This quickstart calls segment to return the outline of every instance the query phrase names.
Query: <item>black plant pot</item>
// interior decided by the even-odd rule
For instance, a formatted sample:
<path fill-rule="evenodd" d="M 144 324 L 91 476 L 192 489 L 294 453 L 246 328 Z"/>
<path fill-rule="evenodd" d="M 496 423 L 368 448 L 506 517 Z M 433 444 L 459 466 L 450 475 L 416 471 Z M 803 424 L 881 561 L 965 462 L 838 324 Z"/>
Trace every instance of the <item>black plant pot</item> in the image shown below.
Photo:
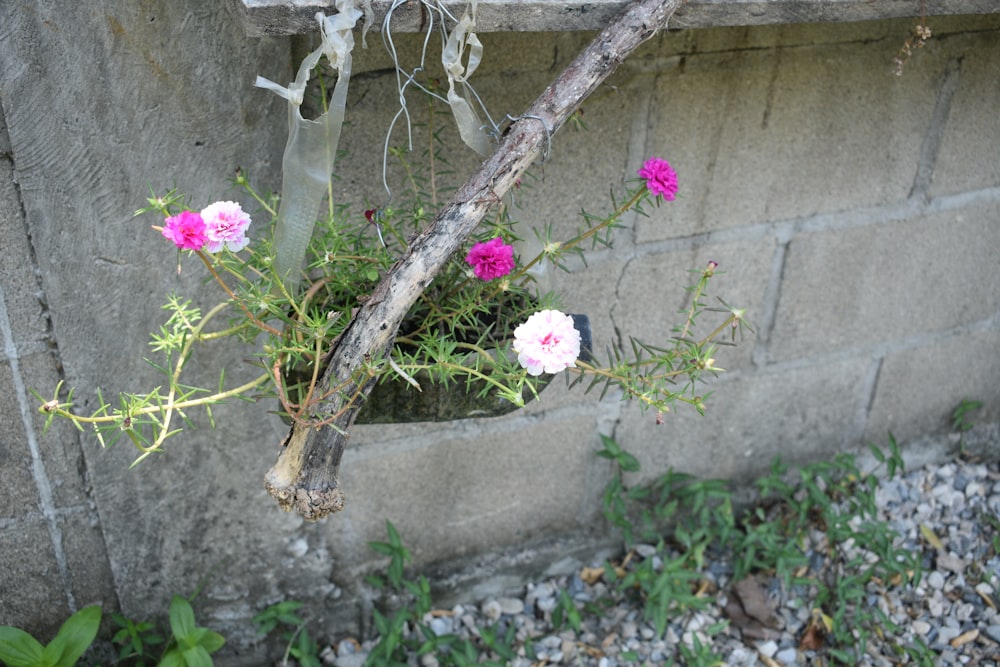
<path fill-rule="evenodd" d="M 463 380 L 451 382 L 448 386 L 430 382 L 430 375 L 422 371 L 413 377 L 421 386 L 420 392 L 406 382 L 395 377 L 378 383 L 369 395 L 365 404 L 359 411 L 355 423 L 372 424 L 448 421 L 462 419 L 501 416 L 517 410 L 518 406 L 499 395 L 499 391 L 481 379 L 474 378 L 467 382 Z M 575 328 L 581 333 L 580 360 L 587 361 L 591 360 L 592 336 L 589 319 L 586 315 L 572 314 Z M 539 391 L 543 390 L 555 375 L 543 374 L 535 388 Z M 528 387 L 522 393 L 525 403 L 533 399 L 534 395 Z"/>

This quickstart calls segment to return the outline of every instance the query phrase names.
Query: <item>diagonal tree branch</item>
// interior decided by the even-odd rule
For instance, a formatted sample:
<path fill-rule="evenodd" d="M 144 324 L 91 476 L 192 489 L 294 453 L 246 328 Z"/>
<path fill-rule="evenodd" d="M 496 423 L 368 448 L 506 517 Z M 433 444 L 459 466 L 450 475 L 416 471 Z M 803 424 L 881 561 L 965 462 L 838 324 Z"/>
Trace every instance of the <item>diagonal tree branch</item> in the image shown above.
<path fill-rule="evenodd" d="M 642 0 L 635 3 L 594 39 L 509 129 L 497 149 L 454 195 L 429 227 L 411 244 L 409 253 L 393 266 L 337 342 L 321 382 L 322 388 L 337 387 L 341 389 L 316 408 L 321 413 L 338 415 L 330 425 L 319 428 L 296 423 L 291 429 L 276 462 L 265 476 L 265 487 L 284 509 L 293 510 L 313 521 L 344 508 L 344 495 L 338 483 L 339 464 L 355 417 L 374 382 L 373 375 L 363 380 L 366 365 L 389 354 L 402 318 L 452 254 L 457 251 L 493 205 L 503 197 L 529 167 L 548 149 L 548 142 L 591 93 L 642 43 L 659 31 L 684 0 Z"/>

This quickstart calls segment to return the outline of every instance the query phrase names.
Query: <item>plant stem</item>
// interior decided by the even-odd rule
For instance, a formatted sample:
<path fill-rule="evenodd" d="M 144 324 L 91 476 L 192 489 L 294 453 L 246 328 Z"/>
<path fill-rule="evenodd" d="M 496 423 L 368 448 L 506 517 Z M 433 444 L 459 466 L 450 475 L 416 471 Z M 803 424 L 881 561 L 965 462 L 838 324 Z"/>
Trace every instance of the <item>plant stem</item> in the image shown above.
<path fill-rule="evenodd" d="M 237 304 L 244 313 L 249 321 L 262 330 L 273 335 L 281 337 L 280 331 L 261 321 L 252 314 L 246 306 L 225 283 L 221 278 L 206 255 L 200 250 L 196 250 L 195 252 L 203 262 L 214 278 L 231 299 Z"/>
<path fill-rule="evenodd" d="M 217 393 L 210 396 L 173 403 L 172 407 L 179 410 L 197 407 L 204 405 L 214 404 L 232 397 L 241 395 L 261 385 L 271 376 L 268 372 L 244 384 L 226 391 Z M 115 415 L 108 415 L 97 417 L 85 417 L 77 415 L 61 407 L 50 411 L 57 415 L 67 418 L 76 423 L 91 424 L 97 424 L 115 422 L 119 418 Z M 163 406 L 150 406 L 130 412 L 130 416 L 138 416 L 155 414 L 164 410 Z"/>
<path fill-rule="evenodd" d="M 599 231 L 615 223 L 618 219 L 642 200 L 649 193 L 645 185 L 634 193 L 628 200 L 600 222 L 567 242 L 561 243 L 553 250 L 544 249 L 525 265 L 509 276 L 510 281 L 515 281 L 525 276 L 529 270 L 539 263 L 546 257 L 550 255 L 560 254 L 577 246 L 588 239 L 593 237 Z M 497 287 L 486 295 L 487 299 L 493 298 L 501 288 Z"/>

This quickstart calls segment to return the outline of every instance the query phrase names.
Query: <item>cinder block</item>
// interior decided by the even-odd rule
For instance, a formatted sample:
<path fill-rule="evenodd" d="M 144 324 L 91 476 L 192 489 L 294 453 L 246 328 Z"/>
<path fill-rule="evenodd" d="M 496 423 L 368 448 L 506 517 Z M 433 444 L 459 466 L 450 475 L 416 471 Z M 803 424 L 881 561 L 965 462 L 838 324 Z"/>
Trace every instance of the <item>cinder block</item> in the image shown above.
<path fill-rule="evenodd" d="M 57 508 L 64 508 L 89 505 L 90 499 L 85 489 L 86 481 L 80 472 L 85 468 L 81 448 L 81 434 L 65 419 L 54 419 L 44 435 L 46 416 L 38 411 L 39 401 L 29 393 L 27 399 L 32 422 L 33 432 L 44 467 L 44 471 L 51 489 L 53 505 Z M 51 398 L 59 379 L 55 357 L 49 351 L 22 356 L 18 361 L 26 392 L 34 390 L 47 399 Z M 27 444 L 23 440 L 19 444 L 27 455 L 28 451 Z"/>
<path fill-rule="evenodd" d="M 876 391 L 865 433 L 866 440 L 884 443 L 890 431 L 900 442 L 930 434 L 952 431 L 951 414 L 963 399 L 982 401 L 983 407 L 968 416 L 973 423 L 996 422 L 1000 416 L 1000 341 L 1000 330 L 994 328 L 962 333 L 928 341 L 920 346 L 892 350 L 886 356 L 879 374 Z"/>
<path fill-rule="evenodd" d="M 40 297 L 40 287 L 31 261 L 32 251 L 25 233 L 25 222 L 10 160 L 0 156 L 0 237 L 2 244 L 0 255 L 0 285 L 14 339 L 12 343 L 24 354 L 44 348 L 48 325 Z M 0 136 L 6 136 L 1 126 Z"/>
<path fill-rule="evenodd" d="M 476 73 L 485 76 L 501 73 L 514 88 L 516 79 L 524 72 L 543 72 L 553 79 L 581 51 L 588 46 L 596 33 L 587 31 L 573 31 L 556 33 L 504 32 L 478 33 L 483 45 L 483 61 Z M 517 54 L 517 71 L 513 71 L 510 54 Z M 542 90 L 536 90 L 535 95 L 540 94 Z"/>
<path fill-rule="evenodd" d="M 852 44 L 876 47 L 882 51 L 883 57 L 880 68 L 873 75 L 893 72 L 893 58 L 901 48 L 905 40 L 920 21 L 919 17 L 865 21 L 813 23 L 798 23 L 746 26 L 722 26 L 709 29 L 685 29 L 683 17 L 675 17 L 669 22 L 670 31 L 661 31 L 622 65 L 627 67 L 643 59 L 649 52 L 706 53 L 733 51 L 772 49 L 783 49 L 790 53 L 797 48 L 823 45 Z M 944 36 L 950 42 L 963 32 L 983 32 L 988 40 L 988 31 L 1000 27 L 1000 20 L 994 15 L 941 15 L 928 17 L 926 22 L 936 36 Z M 903 76 L 909 75 L 909 67 L 919 67 L 926 50 L 917 52 Z M 946 39 L 929 42 L 930 50 L 945 48 Z"/>
<path fill-rule="evenodd" d="M 652 241 L 882 204 L 907 199 L 920 157 L 921 140 L 934 108 L 936 83 L 944 62 L 927 58 L 901 81 L 888 73 L 891 56 L 881 42 L 869 46 L 854 42 L 841 45 L 804 46 L 794 49 L 753 49 L 687 55 L 683 65 L 655 78 L 656 94 L 651 107 L 648 152 L 669 159 L 678 172 L 679 194 L 674 206 L 661 208 L 639 226 L 639 242 Z"/>
<path fill-rule="evenodd" d="M 83 505 L 60 511 L 58 519 L 62 550 L 64 554 L 69 587 L 78 608 L 93 604 L 101 604 L 105 615 L 118 610 L 118 597 L 102 531 L 98 518 L 91 505 Z"/>
<path fill-rule="evenodd" d="M 600 259 L 590 262 L 587 267 L 575 266 L 570 273 L 555 271 L 552 275 L 553 289 L 562 296 L 566 312 L 586 314 L 590 322 L 594 355 L 599 362 L 608 363 L 607 349 L 616 343 L 617 337 L 615 312 L 620 309 L 620 283 L 631 253 L 627 251 L 621 253 L 611 250 Z"/>
<path fill-rule="evenodd" d="M 551 224 L 555 240 L 568 241 L 582 225 L 581 210 L 603 216 L 611 211 L 611 187 L 620 195 L 623 169 L 633 172 L 642 164 L 628 165 L 629 135 L 632 129 L 631 102 L 627 95 L 610 91 L 590 98 L 584 108 L 583 119 L 589 129 L 578 130 L 569 125 L 559 132 L 545 148 L 546 161 L 535 164 L 506 200 L 513 218 L 522 222 L 514 231 L 526 239 L 535 239 L 534 228 L 541 230 Z M 382 182 L 383 144 L 399 105 L 394 72 L 376 72 L 352 82 L 346 122 L 350 129 L 342 134 L 340 148 L 349 156 L 339 161 L 334 189 L 339 203 L 352 203 L 356 214 L 370 206 L 383 206 L 389 199 Z M 478 74 L 472 83 L 494 118 L 502 126 L 507 115 L 519 117 L 551 81 L 551 71 L 518 72 L 516 85 L 509 72 Z M 451 113 L 446 105 L 436 104 L 433 125 L 444 147 L 449 162 L 436 164 L 438 201 L 442 203 L 482 164 L 482 157 L 462 145 Z M 413 123 L 413 152 L 404 157 L 419 175 L 427 176 L 428 116 L 426 100 L 411 95 L 408 107 Z M 407 187 L 398 160 L 390 157 L 388 180 L 394 195 L 391 205 L 398 209 L 405 200 Z M 405 148 L 408 139 L 403 118 L 398 119 L 388 145 Z M 593 160 L 593 148 L 600 140 L 602 159 Z M 430 179 L 426 179 L 423 186 L 430 192 Z"/>
<path fill-rule="evenodd" d="M 39 515 L 29 518 L 0 520 L 0 570 L 3 574 L 0 602 L 0 625 L 11 625 L 30 630 L 34 635 L 51 639 L 70 612 L 52 542 L 45 520 Z"/>
<path fill-rule="evenodd" d="M 568 411 L 574 413 L 583 410 L 593 414 L 600 397 L 600 385 L 591 393 L 585 392 L 588 382 L 569 387 L 576 375 L 568 371 L 555 376 L 540 393 L 538 398 L 528 401 L 524 407 L 502 416 L 487 418 L 438 422 L 423 422 L 376 424 L 357 424 L 352 427 L 349 442 L 349 450 L 364 451 L 366 447 L 379 446 L 383 443 L 408 440 L 418 442 L 429 440 L 445 442 L 455 439 L 462 440 L 468 436 L 469 429 L 489 431 L 497 428 L 504 432 L 510 428 L 509 422 L 519 422 L 545 419 L 554 414 L 556 419 Z M 602 413 L 607 409 L 601 408 Z"/>
<path fill-rule="evenodd" d="M 588 44 L 593 35 L 585 32 L 543 33 L 510 32 L 490 33 L 481 32 L 477 34 L 484 48 L 482 61 L 470 81 L 475 86 L 480 79 L 499 73 L 509 77 L 511 73 L 511 54 L 517 54 L 518 74 L 539 71 L 550 72 L 566 63 Z M 382 44 L 383 34 L 368 33 L 368 48 L 363 48 L 360 39 L 356 39 L 356 47 L 353 53 L 353 76 L 394 68 L 394 62 Z M 426 37 L 423 33 L 393 33 L 391 37 L 396 50 L 400 54 L 399 65 L 406 71 L 410 71 L 419 64 L 419 52 L 423 48 Z M 431 76 L 442 76 L 441 84 L 447 89 L 447 82 L 440 62 L 441 42 L 433 36 L 428 45 L 425 71 Z"/>
<path fill-rule="evenodd" d="M 603 219 L 613 211 L 612 192 L 619 202 L 623 197 L 624 187 L 623 179 L 637 179 L 635 172 L 641 167 L 641 160 L 631 164 L 630 142 L 636 112 L 641 106 L 642 91 L 632 91 L 629 82 L 622 82 L 627 91 L 610 88 L 600 90 L 584 102 L 579 118 L 585 127 L 570 122 L 553 137 L 544 164 L 536 164 L 529 170 L 530 178 L 522 179 L 528 187 L 514 193 L 519 205 L 511 213 L 524 224 L 521 234 L 530 235 L 532 227 L 542 230 L 547 225 L 553 225 L 557 240 L 569 240 L 584 224 L 581 211 Z M 628 229 L 617 235 L 615 252 L 626 252 L 632 235 Z M 539 77 L 531 88 L 540 94 L 548 82 Z M 633 216 L 628 216 L 619 221 L 627 227 L 633 225 Z M 504 86 L 510 86 L 510 79 L 504 78 L 499 81 Z M 600 156 L 595 158 L 594 147 L 600 144 Z M 581 247 L 587 251 L 592 246 L 588 243 Z M 521 114 L 523 108 L 509 113 Z"/>
<path fill-rule="evenodd" d="M 690 294 L 685 288 L 696 283 L 710 260 L 718 262 L 717 275 L 710 280 L 708 294 L 701 302 L 712 308 L 724 307 L 717 296 L 733 307 L 745 309 L 748 321 L 753 325 L 761 316 L 775 251 L 775 241 L 769 237 L 760 240 L 723 243 L 710 243 L 688 249 L 644 255 L 630 261 L 624 271 L 616 293 L 617 302 L 613 310 L 615 325 L 624 337 L 623 345 L 628 346 L 627 336 L 631 335 L 645 343 L 663 346 L 674 334 L 673 327 L 683 325 L 686 311 L 690 304 Z M 752 352 L 758 341 L 755 335 L 747 334 L 742 341 L 737 337 L 737 347 L 721 346 L 717 355 L 718 367 L 734 370 L 748 364 Z M 726 319 L 727 313 L 703 312 L 696 323 L 696 332 L 705 336 Z M 722 340 L 730 341 L 728 333 Z"/>
<path fill-rule="evenodd" d="M 0 156 L 10 156 L 11 148 L 8 133 L 6 122 L 4 115 L 0 110 Z"/>
<path fill-rule="evenodd" d="M 650 481 L 670 468 L 701 477 L 733 479 L 741 484 L 765 470 L 778 455 L 788 464 L 824 458 L 853 446 L 860 431 L 858 407 L 865 404 L 864 381 L 872 361 L 861 358 L 814 365 L 772 368 L 764 372 L 731 374 L 709 387 L 716 392 L 706 401 L 706 414 L 703 418 L 692 408 L 680 404 L 664 417 L 665 423 L 658 427 L 652 414 L 640 415 L 635 407 L 625 413 L 615 436 L 622 447 L 638 456 L 642 464 L 642 471 L 628 481 L 632 484 Z"/>
<path fill-rule="evenodd" d="M 769 353 L 772 360 L 794 359 L 838 350 L 869 347 L 982 320 L 1000 310 L 1000 272 L 996 271 L 996 250 L 1000 245 L 1000 202 L 973 206 L 905 221 L 887 221 L 882 224 L 796 235 L 788 247 L 781 292 Z"/>
<path fill-rule="evenodd" d="M 69 608 L 71 599 L 77 609 L 96 603 L 101 605 L 105 614 L 117 610 L 117 602 L 100 528 L 86 506 L 67 511 L 59 511 L 56 516 L 56 527 L 60 540 L 60 552 L 57 556 L 47 519 L 35 512 L 33 516 L 0 521 L 0 571 L 3 575 L 0 597 L 0 625 L 13 625 L 27 629 L 44 641 L 49 641 L 73 609 Z"/>
<path fill-rule="evenodd" d="M 577 412 L 571 415 L 485 424 L 462 422 L 462 435 L 429 435 L 414 441 L 385 442 L 347 450 L 341 476 L 349 503 L 343 514 L 324 526 L 334 536 L 341 522 L 349 523 L 364 542 L 385 539 L 385 519 L 391 520 L 402 535 L 418 564 L 477 552 L 527 539 L 552 530 L 567 530 L 581 520 L 580 509 L 589 491 L 586 484 L 595 449 L 595 420 Z"/>
<path fill-rule="evenodd" d="M 388 147 L 406 149 L 411 138 L 413 151 L 402 155 L 408 168 L 416 175 L 426 194 L 425 200 L 443 205 L 457 188 L 483 163 L 483 157 L 462 144 L 451 110 L 443 103 L 435 103 L 433 115 L 429 112 L 426 98 L 409 94 L 407 108 L 413 133 L 408 135 L 405 115 L 392 122 L 400 109 L 395 71 L 381 69 L 352 81 L 345 124 L 339 147 L 348 156 L 339 160 L 335 172 L 334 193 L 338 204 L 350 204 L 352 213 L 359 216 L 366 208 L 388 206 L 406 215 L 412 185 L 399 158 L 388 156 L 386 179 L 392 198 L 386 191 L 383 179 L 383 148 L 388 138 Z M 509 74 L 477 74 L 473 81 L 476 91 L 498 125 L 505 126 L 506 116 L 519 117 L 551 80 L 548 72 L 529 71 L 521 74 L 516 86 L 512 86 Z M 547 210 L 540 211 L 531 203 L 541 196 L 551 199 L 551 183 L 576 193 L 592 192 L 584 184 L 549 180 L 547 167 L 537 165 L 505 201 L 512 205 L 512 216 L 526 223 L 516 231 L 528 238 L 534 238 L 529 225 L 540 225 L 565 219 L 575 224 L 580 204 L 567 200 L 554 218 Z M 431 180 L 427 150 L 432 146 L 447 159 L 434 163 L 435 175 Z M 607 192 L 607 181 L 620 178 L 610 166 L 596 175 L 606 177 L 599 187 L 601 193 Z M 548 150 L 550 157 L 564 151 L 562 141 L 567 133 L 560 133 Z M 437 139 L 432 143 L 427 130 L 429 123 Z M 425 212 L 432 217 L 437 211 L 430 207 Z M 412 58 L 413 54 L 401 53 L 401 58 Z M 543 189 L 548 195 L 535 194 Z"/>
<path fill-rule="evenodd" d="M 934 196 L 963 192 L 972 189 L 1000 186 L 1000 123 L 996 123 L 996 111 L 1000 106 L 1000 43 L 992 32 L 971 32 L 954 37 L 955 43 L 949 43 L 949 51 L 962 54 L 958 69 L 958 82 L 944 128 L 935 128 L 943 133 L 929 192 Z M 912 67 L 922 67 L 921 53 L 915 56 Z M 926 47 L 936 46 L 933 42 Z"/>
<path fill-rule="evenodd" d="M 10 364 L 3 359 L 0 363 L 0 435 L 0 506 L 0 519 L 11 519 L 39 513 L 37 489 L 32 475 L 32 463 L 30 451 L 26 445 L 24 426 L 20 417 L 21 409 L 13 386 Z"/>
<path fill-rule="evenodd" d="M 221 574 L 207 583 L 205 610 L 236 603 L 217 594 L 235 579 L 244 582 L 240 600 L 274 599 L 279 590 L 290 590 L 294 569 L 283 567 L 289 536 L 302 527 L 302 520 L 283 512 L 266 493 L 261 480 L 276 456 L 282 432 L 280 421 L 266 414 L 270 405 L 235 402 L 213 408 L 218 430 L 212 430 L 201 415 L 192 415 L 200 426 L 168 440 L 163 451 L 129 470 L 137 452 L 127 439 L 106 450 L 88 439 L 83 448 L 93 501 L 101 512 L 101 527 L 116 582 L 128 582 L 117 591 L 124 613 L 143 617 L 167 608 L 172 595 L 186 592 L 193 582 L 216 570 Z"/>

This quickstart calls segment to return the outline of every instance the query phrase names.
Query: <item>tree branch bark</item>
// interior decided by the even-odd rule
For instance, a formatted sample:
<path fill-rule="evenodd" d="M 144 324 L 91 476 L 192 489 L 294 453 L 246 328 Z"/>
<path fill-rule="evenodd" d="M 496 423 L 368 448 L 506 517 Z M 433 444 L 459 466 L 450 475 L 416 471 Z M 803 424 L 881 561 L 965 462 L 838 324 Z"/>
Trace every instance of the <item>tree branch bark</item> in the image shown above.
<path fill-rule="evenodd" d="M 337 343 L 319 386 L 343 388 L 316 408 L 321 414 L 339 414 L 332 424 L 319 428 L 298 424 L 292 426 L 275 463 L 265 476 L 265 487 L 285 510 L 294 510 L 308 520 L 317 520 L 342 509 L 345 501 L 338 479 L 340 461 L 355 417 L 374 382 L 374 376 L 363 380 L 365 364 L 389 354 L 402 318 L 451 255 L 457 251 L 493 205 L 499 201 L 548 147 L 548 142 L 591 93 L 642 43 L 659 31 L 684 0 L 642 0 L 634 4 L 594 39 L 510 128 L 496 150 L 453 196 L 429 227 L 411 244 L 409 254 L 397 261 L 349 325 Z"/>

